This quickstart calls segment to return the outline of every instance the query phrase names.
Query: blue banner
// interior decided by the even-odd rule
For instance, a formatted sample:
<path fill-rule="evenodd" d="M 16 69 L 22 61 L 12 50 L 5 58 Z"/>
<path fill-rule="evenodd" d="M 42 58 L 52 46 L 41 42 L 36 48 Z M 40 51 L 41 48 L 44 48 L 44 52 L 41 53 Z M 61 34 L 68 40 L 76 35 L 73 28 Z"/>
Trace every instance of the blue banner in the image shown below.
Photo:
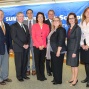
<path fill-rule="evenodd" d="M 77 13 L 76 14 L 80 23 L 81 18 L 81 14 L 82 14 L 85 8 L 89 6 L 89 1 L 82 1 L 80 2 L 69 2 L 59 3 L 45 4 L 30 5 L 15 6 L 3 7 L 1 8 L 0 6 L 0 10 L 1 9 L 4 11 L 5 15 L 4 21 L 10 24 L 14 23 L 16 20 L 16 15 L 18 11 L 19 13 L 19 11 L 24 13 L 25 17 L 26 15 L 26 11 L 27 9 L 31 9 L 35 12 L 33 13 L 35 18 L 36 15 L 37 13 L 38 12 L 40 11 L 43 12 L 45 15 L 47 19 L 47 14 L 49 9 L 53 9 L 55 12 L 55 16 L 59 16 L 61 18 L 63 25 L 66 29 L 67 31 L 66 19 L 67 15 L 71 12 Z"/>

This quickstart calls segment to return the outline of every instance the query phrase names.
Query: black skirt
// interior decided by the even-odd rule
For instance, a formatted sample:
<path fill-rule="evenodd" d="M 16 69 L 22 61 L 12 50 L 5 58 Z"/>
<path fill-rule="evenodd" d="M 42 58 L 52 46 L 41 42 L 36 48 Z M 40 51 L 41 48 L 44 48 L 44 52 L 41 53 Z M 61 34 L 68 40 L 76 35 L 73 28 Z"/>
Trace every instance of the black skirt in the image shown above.
<path fill-rule="evenodd" d="M 80 55 L 81 63 L 89 63 L 89 49 L 86 51 L 82 49 L 82 46 L 80 50 Z"/>

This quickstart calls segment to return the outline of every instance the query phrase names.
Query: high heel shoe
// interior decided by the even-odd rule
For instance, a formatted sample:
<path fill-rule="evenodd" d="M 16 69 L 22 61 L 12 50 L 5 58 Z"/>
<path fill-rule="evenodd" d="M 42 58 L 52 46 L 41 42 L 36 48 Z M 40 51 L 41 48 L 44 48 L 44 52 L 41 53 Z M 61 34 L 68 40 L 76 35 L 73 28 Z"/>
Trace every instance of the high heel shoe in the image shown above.
<path fill-rule="evenodd" d="M 78 79 L 75 84 L 71 84 L 70 86 L 74 86 L 78 83 Z"/>
<path fill-rule="evenodd" d="M 68 83 L 72 83 L 74 81 L 68 81 Z"/>

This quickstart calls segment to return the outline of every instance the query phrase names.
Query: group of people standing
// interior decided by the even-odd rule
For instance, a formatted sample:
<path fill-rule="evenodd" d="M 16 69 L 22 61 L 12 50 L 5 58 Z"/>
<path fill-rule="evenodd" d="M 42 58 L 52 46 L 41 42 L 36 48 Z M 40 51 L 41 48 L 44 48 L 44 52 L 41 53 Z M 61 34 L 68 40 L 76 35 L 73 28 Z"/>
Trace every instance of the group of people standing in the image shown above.
<path fill-rule="evenodd" d="M 82 19 L 80 24 L 78 26 L 78 20 L 76 14 L 71 12 L 71 13 L 68 14 L 67 19 L 67 24 L 69 28 L 66 36 L 66 31 L 64 27 L 62 27 L 62 23 L 60 18 L 59 17 L 55 17 L 55 13 L 53 10 L 49 10 L 48 13 L 48 18 L 46 21 L 45 18 L 44 13 L 40 12 L 38 12 L 36 16 L 36 20 L 33 19 L 33 10 L 29 9 L 26 12 L 28 19 L 26 20 L 24 20 L 24 15 L 22 12 L 18 12 L 16 16 L 17 21 L 13 24 L 10 26 L 6 23 L 3 22 L 4 14 L 4 13 L 1 9 L 0 12 L 0 83 L 1 85 L 5 85 L 7 80 L 7 82 L 11 82 L 12 80 L 8 78 L 8 66 L 9 52 L 13 52 L 14 51 L 15 64 L 16 72 L 16 76 L 18 80 L 18 81 L 22 82 L 26 79 L 31 79 L 27 76 L 31 74 L 30 67 L 29 58 L 30 60 L 30 52 L 31 50 L 32 58 L 32 75 L 36 75 L 37 76 L 37 80 L 42 81 L 47 80 L 47 78 L 45 76 L 45 58 L 46 60 L 46 65 L 47 75 L 49 76 L 53 76 L 53 80 L 52 81 L 54 85 L 58 84 L 62 84 L 62 73 L 64 57 L 65 53 L 67 52 L 66 60 L 66 64 L 70 66 L 71 66 L 72 74 L 72 78 L 67 82 L 72 84 L 69 86 L 74 86 L 77 84 L 78 80 L 78 75 L 79 57 L 79 53 L 80 55 L 81 63 L 82 61 L 85 65 L 86 76 L 85 80 L 81 81 L 83 83 L 87 82 L 86 87 L 89 87 L 89 59 L 88 61 L 89 55 L 89 40 L 88 42 L 89 34 L 88 30 L 89 26 L 89 7 L 87 7 L 84 11 L 82 15 Z M 65 42 L 67 36 L 67 44 L 66 46 Z"/>

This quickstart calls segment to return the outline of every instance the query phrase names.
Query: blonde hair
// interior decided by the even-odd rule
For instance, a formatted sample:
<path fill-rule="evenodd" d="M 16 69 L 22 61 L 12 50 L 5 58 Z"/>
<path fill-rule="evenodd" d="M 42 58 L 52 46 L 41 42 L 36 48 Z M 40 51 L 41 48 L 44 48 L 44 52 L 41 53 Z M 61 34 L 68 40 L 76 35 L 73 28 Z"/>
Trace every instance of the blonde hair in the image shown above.
<path fill-rule="evenodd" d="M 87 7 L 84 11 L 82 15 L 82 24 L 83 22 L 86 18 L 85 14 L 88 9 L 89 9 L 89 7 Z"/>
<path fill-rule="evenodd" d="M 60 18 L 58 17 L 56 17 L 52 20 L 54 21 L 55 18 L 59 19 L 60 24 L 59 24 L 58 28 L 61 27 L 62 27 L 62 23 Z M 53 21 L 52 23 L 51 29 L 52 28 L 51 30 L 54 30 L 55 28 L 55 26 L 53 25 Z"/>

